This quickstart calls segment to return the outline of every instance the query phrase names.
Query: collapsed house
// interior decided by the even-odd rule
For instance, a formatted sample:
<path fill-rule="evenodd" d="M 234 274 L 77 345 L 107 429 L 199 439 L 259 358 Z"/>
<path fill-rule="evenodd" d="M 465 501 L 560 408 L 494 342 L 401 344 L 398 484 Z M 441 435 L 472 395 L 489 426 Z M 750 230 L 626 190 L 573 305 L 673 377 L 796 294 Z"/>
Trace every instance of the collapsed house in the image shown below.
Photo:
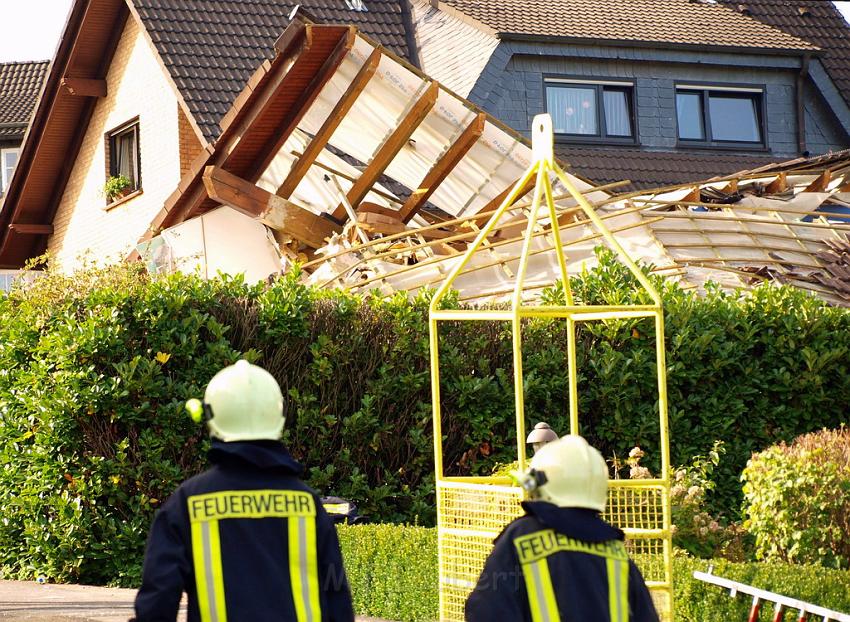
<path fill-rule="evenodd" d="M 199 156 L 140 241 L 138 252 L 152 270 L 244 272 L 249 280 L 257 281 L 300 262 L 306 281 L 324 287 L 344 287 L 353 291 L 414 292 L 442 281 L 527 167 L 532 153 L 525 139 L 349 27 L 310 24 L 295 20 L 276 43 L 277 56 L 258 69 L 223 121 L 220 140 Z M 797 160 L 697 183 L 617 194 L 629 181 L 598 186 L 576 176 L 570 177 L 632 256 L 692 288 L 701 288 L 710 280 L 731 291 L 767 280 L 787 283 L 810 291 L 833 304 L 850 305 L 850 152 Z M 508 294 L 527 221 L 530 196 L 521 197 L 487 240 L 487 251 L 466 267 L 456 284 L 469 302 L 496 301 Z M 573 200 L 555 188 L 559 216 L 557 226 L 571 273 L 592 266 L 600 239 L 590 229 Z M 556 282 L 558 267 L 553 238 L 554 222 L 540 220 L 529 267 L 529 296 Z"/>

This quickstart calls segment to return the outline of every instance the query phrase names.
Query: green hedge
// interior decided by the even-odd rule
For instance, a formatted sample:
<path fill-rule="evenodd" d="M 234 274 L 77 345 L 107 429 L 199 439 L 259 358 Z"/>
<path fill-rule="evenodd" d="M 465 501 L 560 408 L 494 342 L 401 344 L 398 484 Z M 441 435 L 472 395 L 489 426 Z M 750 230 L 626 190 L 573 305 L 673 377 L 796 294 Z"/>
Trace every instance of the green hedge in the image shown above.
<path fill-rule="evenodd" d="M 309 469 L 308 480 L 318 490 L 353 499 L 373 521 L 434 523 L 434 495 L 426 296 L 382 299 L 304 288 L 294 272 L 270 285 L 247 286 L 238 279 L 211 280 L 175 275 L 152 280 L 125 266 L 64 277 L 55 274 L 39 279 L 32 288 L 0 299 L 0 526 L 0 566 L 8 575 L 94 583 L 133 584 L 138 578 L 145 535 L 155 509 L 181 480 L 203 468 L 206 437 L 185 415 L 181 406 L 188 397 L 197 397 L 216 370 L 242 356 L 265 366 L 278 378 L 287 397 L 285 441 Z M 740 472 L 752 452 L 805 432 L 846 422 L 850 391 L 850 315 L 790 288 L 763 287 L 742 298 L 711 291 L 702 298 L 660 281 L 665 302 L 673 463 L 682 464 L 724 439 L 727 453 L 717 472 L 713 508 L 735 513 L 740 503 Z M 487 473 L 498 463 L 512 462 L 514 407 L 509 323 L 441 323 L 441 361 L 446 467 L 453 474 Z M 587 324 L 579 331 L 580 403 L 586 435 L 608 456 L 625 457 L 632 446 L 640 445 L 647 454 L 642 463 L 656 470 L 659 462 L 653 336 L 647 319 Z M 529 321 L 523 328 L 527 423 L 546 419 L 557 431 L 568 429 L 564 323 Z M 573 290 L 580 301 L 599 303 L 646 302 L 645 296 L 632 294 L 633 278 L 604 252 L 601 268 L 574 279 Z"/>
<path fill-rule="evenodd" d="M 341 544 L 357 613 L 402 622 L 436 620 L 438 615 L 438 578 L 436 529 L 429 528 L 379 525 L 339 526 Z M 850 612 L 850 573 L 813 566 L 794 566 L 781 563 L 733 563 L 722 560 L 698 560 L 679 556 L 674 559 L 675 617 L 680 622 L 726 622 L 746 619 L 752 600 L 744 596 L 730 598 L 728 591 L 694 579 L 693 570 L 706 571 L 711 563 L 714 567 L 714 574 L 843 612 Z M 761 619 L 772 619 L 772 611 L 767 605 Z M 796 621 L 793 612 L 788 612 L 786 622 Z"/>

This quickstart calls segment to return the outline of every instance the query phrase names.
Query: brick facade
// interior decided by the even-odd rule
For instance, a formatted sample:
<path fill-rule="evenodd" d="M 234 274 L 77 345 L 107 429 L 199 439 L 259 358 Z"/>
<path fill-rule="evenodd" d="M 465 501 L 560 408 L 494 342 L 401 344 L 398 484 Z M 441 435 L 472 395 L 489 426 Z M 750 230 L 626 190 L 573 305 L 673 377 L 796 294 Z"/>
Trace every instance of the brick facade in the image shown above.
<path fill-rule="evenodd" d="M 185 112 L 178 106 L 177 112 L 178 118 L 179 143 L 180 165 L 180 178 L 188 171 L 190 166 L 194 159 L 198 157 L 203 150 L 203 146 L 193 128 Z"/>
<path fill-rule="evenodd" d="M 132 242 L 141 236 L 178 182 L 184 165 L 200 150 L 200 143 L 188 123 L 185 132 L 176 96 L 138 24 L 131 16 L 127 21 L 107 76 L 107 96 L 98 101 L 53 222 L 54 234 L 49 238 L 48 251 L 64 271 L 71 271 L 87 260 L 101 262 L 120 260 L 132 249 Z M 106 158 L 105 133 L 138 116 L 142 193 L 107 210 L 103 192 Z"/>

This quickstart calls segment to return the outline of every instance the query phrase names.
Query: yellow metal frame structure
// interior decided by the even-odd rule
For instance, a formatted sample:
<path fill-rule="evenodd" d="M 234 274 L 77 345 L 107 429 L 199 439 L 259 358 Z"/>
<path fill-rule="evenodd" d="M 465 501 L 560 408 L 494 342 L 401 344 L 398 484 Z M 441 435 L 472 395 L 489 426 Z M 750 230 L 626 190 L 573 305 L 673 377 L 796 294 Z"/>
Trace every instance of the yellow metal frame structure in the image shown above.
<path fill-rule="evenodd" d="M 576 342 L 576 323 L 634 318 L 653 318 L 655 328 L 661 460 L 661 475 L 656 479 L 632 480 L 610 480 L 605 519 L 625 530 L 628 550 L 645 577 L 662 620 L 672 622 L 672 564 L 669 445 L 663 312 L 660 295 L 554 160 L 551 118 L 547 115 L 536 116 L 532 128 L 534 162 L 517 183 L 436 292 L 431 302 L 429 318 L 440 581 L 440 620 L 461 621 L 466 598 L 476 582 L 496 536 L 511 519 L 520 516 L 524 491 L 502 476 L 455 477 L 444 475 L 440 387 L 438 322 L 443 321 L 511 321 L 512 327 L 517 457 L 519 470 L 527 468 L 522 360 L 522 319 L 527 318 L 564 318 L 567 326 L 570 434 L 580 434 Z M 550 174 L 560 181 L 588 218 L 650 296 L 654 304 L 638 306 L 604 306 L 575 304 L 569 284 L 566 260 L 557 226 L 558 221 Z M 537 176 L 510 309 L 442 309 L 441 302 L 474 254 L 485 245 L 487 238 L 533 177 Z M 548 218 L 565 293 L 565 307 L 524 304 L 523 289 L 532 243 L 544 197 L 546 209 L 543 219 Z"/>

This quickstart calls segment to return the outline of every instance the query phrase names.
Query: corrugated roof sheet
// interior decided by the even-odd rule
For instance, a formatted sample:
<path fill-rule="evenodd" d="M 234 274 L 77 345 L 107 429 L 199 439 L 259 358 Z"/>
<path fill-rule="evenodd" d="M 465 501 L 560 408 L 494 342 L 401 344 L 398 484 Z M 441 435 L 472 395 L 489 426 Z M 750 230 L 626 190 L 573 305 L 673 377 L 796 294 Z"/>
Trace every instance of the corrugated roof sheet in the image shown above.
<path fill-rule="evenodd" d="M 825 54 L 821 60 L 830 76 L 850 106 L 850 27 L 832 3 L 822 0 L 721 0 L 726 4 L 738 10 L 746 11 L 753 18 L 811 42 L 821 48 Z"/>
<path fill-rule="evenodd" d="M 600 184 L 628 180 L 632 181 L 631 187 L 639 189 L 653 188 L 698 181 L 764 166 L 777 162 L 775 157 L 706 152 L 657 152 L 623 148 L 609 148 L 556 144 L 555 150 L 558 157 L 571 165 L 571 170 Z"/>
<path fill-rule="evenodd" d="M 440 5 L 453 8 L 499 33 L 520 35 L 599 40 L 628 41 L 725 47 L 802 50 L 815 49 L 810 43 L 743 15 L 713 0 L 440 0 Z"/>
<path fill-rule="evenodd" d="M 403 18 L 398 0 L 364 0 L 367 12 L 350 10 L 344 0 L 307 0 L 303 2 L 272 0 L 196 0 L 189 4 L 184 0 L 131 0 L 192 114 L 208 141 L 214 140 L 220 133 L 219 122 L 256 68 L 265 60 L 270 60 L 274 55 L 273 44 L 289 23 L 289 15 L 298 3 L 318 20 L 324 23 L 354 24 L 364 33 L 404 57 L 408 56 Z"/>
<path fill-rule="evenodd" d="M 0 63 L 0 139 L 7 138 L 22 138 L 24 134 L 46 74 L 50 61 L 35 61 L 33 62 L 22 62 Z"/>

